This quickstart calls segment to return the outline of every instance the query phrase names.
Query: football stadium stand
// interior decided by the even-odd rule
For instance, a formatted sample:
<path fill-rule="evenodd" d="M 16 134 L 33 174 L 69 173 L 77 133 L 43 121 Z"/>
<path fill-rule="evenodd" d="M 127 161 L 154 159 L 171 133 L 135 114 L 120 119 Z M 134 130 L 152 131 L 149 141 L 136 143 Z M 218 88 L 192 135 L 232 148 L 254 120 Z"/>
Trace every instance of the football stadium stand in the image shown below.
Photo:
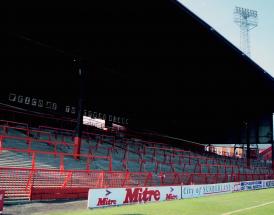
<path fill-rule="evenodd" d="M 203 184 L 253 180 L 274 179 L 273 171 L 274 167 L 273 118 L 274 106 L 274 78 L 229 42 L 209 25 L 175 0 L 150 0 L 142 1 L 138 0 L 133 3 L 94 1 L 88 4 L 68 3 L 61 6 L 35 5 L 14 6 L 3 11 L 8 19 L 0 38 L 1 50 L 0 121 L 0 189 L 6 192 L 5 199 L 13 200 L 86 199 L 90 188 L 115 188 L 122 187 Z M 246 158 L 224 156 L 205 150 L 205 146 L 217 144 L 246 144 Z M 264 152 L 256 159 L 251 156 L 250 144 L 271 144 L 272 148 Z M 106 127 L 82 125 L 84 116 L 105 120 Z M 126 130 L 115 128 L 114 124 L 126 128 Z"/>
<path fill-rule="evenodd" d="M 141 139 L 140 136 L 134 136 L 123 133 L 100 132 L 95 129 L 91 132 L 84 132 L 80 156 L 76 158 L 73 153 L 73 142 L 74 130 L 41 125 L 36 128 L 31 127 L 25 123 L 0 120 L 0 189 L 6 190 L 6 199 L 28 199 L 32 200 L 51 199 L 69 199 L 86 198 L 89 188 L 136 186 L 148 186 L 215 183 L 247 180 L 268 179 L 273 178 L 273 172 L 270 164 L 265 160 L 251 160 L 251 167 L 246 167 L 246 159 L 221 156 L 204 150 L 198 151 L 192 151 L 173 146 L 163 142 L 153 142 Z"/>

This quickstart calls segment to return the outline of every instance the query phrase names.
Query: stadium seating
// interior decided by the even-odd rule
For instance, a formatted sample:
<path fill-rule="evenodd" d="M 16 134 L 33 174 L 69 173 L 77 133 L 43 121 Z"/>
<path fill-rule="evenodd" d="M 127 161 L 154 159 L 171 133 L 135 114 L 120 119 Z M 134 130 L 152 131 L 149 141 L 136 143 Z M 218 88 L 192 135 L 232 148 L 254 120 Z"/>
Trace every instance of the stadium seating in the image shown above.
<path fill-rule="evenodd" d="M 0 125 L 0 189 L 7 190 L 7 197 L 13 199 L 17 198 L 32 199 L 32 190 L 35 190 L 35 198 L 39 198 L 39 189 L 55 189 L 80 188 L 87 189 L 93 187 L 112 187 L 187 184 L 194 184 L 224 182 L 243 180 L 251 180 L 273 178 L 273 172 L 268 163 L 260 160 L 252 160 L 250 168 L 246 166 L 246 160 L 242 159 L 220 156 L 212 153 L 188 151 L 165 143 L 151 142 L 134 137 L 109 133 L 95 132 L 83 132 L 81 151 L 80 159 L 75 159 L 73 153 L 73 145 L 74 130 L 44 126 L 33 128 L 27 124 L 1 120 Z"/>

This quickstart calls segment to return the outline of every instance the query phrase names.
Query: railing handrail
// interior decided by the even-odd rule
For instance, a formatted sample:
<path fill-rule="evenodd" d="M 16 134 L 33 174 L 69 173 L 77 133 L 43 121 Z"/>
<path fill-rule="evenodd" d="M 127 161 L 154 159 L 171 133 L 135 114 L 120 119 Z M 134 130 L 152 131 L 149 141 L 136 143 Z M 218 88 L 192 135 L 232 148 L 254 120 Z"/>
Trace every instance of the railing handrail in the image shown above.
<path fill-rule="evenodd" d="M 31 142 L 38 142 L 47 143 L 61 145 L 69 145 L 73 146 L 75 144 L 71 143 L 70 143 L 63 141 L 48 140 L 42 139 L 37 139 L 30 137 L 24 137 L 16 136 L 4 135 L 0 135 L 3 139 L 18 140 L 23 140 Z"/>
<path fill-rule="evenodd" d="M 33 170 L 34 172 L 41 171 L 47 171 L 51 172 L 62 173 L 66 172 L 69 173 L 69 172 L 76 173 L 100 173 L 102 172 L 110 174 L 115 174 L 119 173 L 121 174 L 125 174 L 128 172 L 131 174 L 137 174 L 135 175 L 142 174 L 147 174 L 150 172 L 144 172 L 136 171 L 138 172 L 130 171 L 118 171 L 98 170 L 65 170 L 61 171 L 56 169 L 38 168 Z M 273 175 L 274 177 L 274 174 L 270 173 L 271 174 L 267 173 L 243 173 L 198 173 L 178 172 L 161 172 L 165 175 L 169 175 L 168 174 L 172 175 L 176 174 L 195 175 L 206 175 L 211 176 L 220 175 L 224 176 L 225 175 L 236 175 L 234 174 L 241 175 Z M 0 166 L 0 170 L 9 170 L 28 171 L 32 171 L 32 168 L 12 167 L 4 167 Z"/>
<path fill-rule="evenodd" d="M 1 138 L 2 136 L 2 140 L 5 139 L 9 139 L 22 140 L 29 141 L 29 144 L 32 144 L 34 142 L 38 142 L 47 143 L 55 145 L 64 145 L 71 146 L 75 145 L 73 143 L 69 143 L 62 141 L 54 141 L 50 140 L 36 139 L 29 137 L 23 137 L 4 135 L 0 135 Z M 35 152 L 41 154 L 46 154 L 63 155 L 70 156 L 74 155 L 72 153 L 54 152 L 46 152 L 37 150 L 27 149 L 21 149 L 5 147 L 2 147 L 2 150 L 11 150 L 19 152 L 26 152 L 30 153 Z M 215 158 L 210 158 L 201 156 L 189 155 L 184 155 L 170 154 L 167 156 L 183 157 L 181 158 L 191 159 L 195 159 L 210 160 L 218 162 L 219 160 Z M 248 168 L 245 166 L 243 166 L 239 164 L 233 164 L 235 165 L 227 164 L 203 164 L 203 163 L 200 165 L 209 166 L 223 166 L 230 167 L 228 166 Z M 268 169 L 268 167 L 259 167 L 252 165 L 252 168 L 261 168 Z M 163 148 L 153 147 L 149 147 L 151 148 L 164 150 Z M 87 154 L 80 154 L 84 157 L 86 157 L 89 155 Z M 127 150 L 133 153 L 134 151 L 131 150 Z"/>
<path fill-rule="evenodd" d="M 42 154 L 58 156 L 75 156 L 75 154 L 71 153 L 54 152 L 49 152 L 36 150 L 22 149 L 10 148 L 2 147 L 2 150 L 19 152 L 20 153 L 26 153 L 31 154 L 29 153 Z M 84 157 L 94 159 L 106 159 L 106 160 L 110 159 L 111 156 L 99 156 L 87 154 L 76 154 L 76 156 Z"/>
<path fill-rule="evenodd" d="M 8 124 L 9 123 L 21 125 L 26 126 L 28 128 L 29 127 L 27 123 L 23 123 L 14 121 L 6 120 L 0 120 L 0 122 L 3 122 Z"/>

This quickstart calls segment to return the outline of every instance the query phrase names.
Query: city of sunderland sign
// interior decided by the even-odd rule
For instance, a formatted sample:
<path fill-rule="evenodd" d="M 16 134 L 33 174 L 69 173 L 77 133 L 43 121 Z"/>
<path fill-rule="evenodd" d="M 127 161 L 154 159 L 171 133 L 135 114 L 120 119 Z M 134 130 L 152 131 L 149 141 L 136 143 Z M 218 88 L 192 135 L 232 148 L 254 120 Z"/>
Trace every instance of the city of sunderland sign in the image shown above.
<path fill-rule="evenodd" d="M 61 106 L 54 102 L 45 100 L 43 99 L 26 96 L 20 95 L 18 95 L 14 93 L 9 93 L 9 95 L 8 100 L 13 103 L 22 104 L 40 108 L 44 108 L 55 112 L 60 111 L 58 112 L 63 112 L 69 114 L 76 114 L 76 107 L 68 105 L 62 110 L 64 108 L 60 108 Z M 88 116 L 88 117 L 100 119 L 104 120 L 108 120 L 110 122 L 126 125 L 128 124 L 128 118 L 117 116 L 99 112 L 97 112 L 89 110 L 84 110 L 84 116 Z"/>

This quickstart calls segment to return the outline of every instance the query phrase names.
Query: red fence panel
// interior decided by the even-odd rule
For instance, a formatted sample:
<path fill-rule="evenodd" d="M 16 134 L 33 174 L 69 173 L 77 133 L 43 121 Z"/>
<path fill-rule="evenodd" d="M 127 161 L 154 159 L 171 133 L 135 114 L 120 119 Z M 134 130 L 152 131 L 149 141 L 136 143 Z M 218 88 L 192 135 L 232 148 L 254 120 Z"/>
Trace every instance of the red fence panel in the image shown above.
<path fill-rule="evenodd" d="M 150 172 L 103 171 L 69 170 L 58 171 L 60 170 L 22 168 L 0 167 L 0 190 L 6 190 L 6 197 L 13 198 L 25 196 L 25 198 L 38 199 L 86 198 L 88 189 L 93 188 L 108 188 L 148 186 L 177 185 L 216 183 L 221 183 L 235 181 L 274 179 L 274 175 L 270 174 L 219 174 L 197 173 L 177 173 L 175 172 L 155 174 Z"/>

